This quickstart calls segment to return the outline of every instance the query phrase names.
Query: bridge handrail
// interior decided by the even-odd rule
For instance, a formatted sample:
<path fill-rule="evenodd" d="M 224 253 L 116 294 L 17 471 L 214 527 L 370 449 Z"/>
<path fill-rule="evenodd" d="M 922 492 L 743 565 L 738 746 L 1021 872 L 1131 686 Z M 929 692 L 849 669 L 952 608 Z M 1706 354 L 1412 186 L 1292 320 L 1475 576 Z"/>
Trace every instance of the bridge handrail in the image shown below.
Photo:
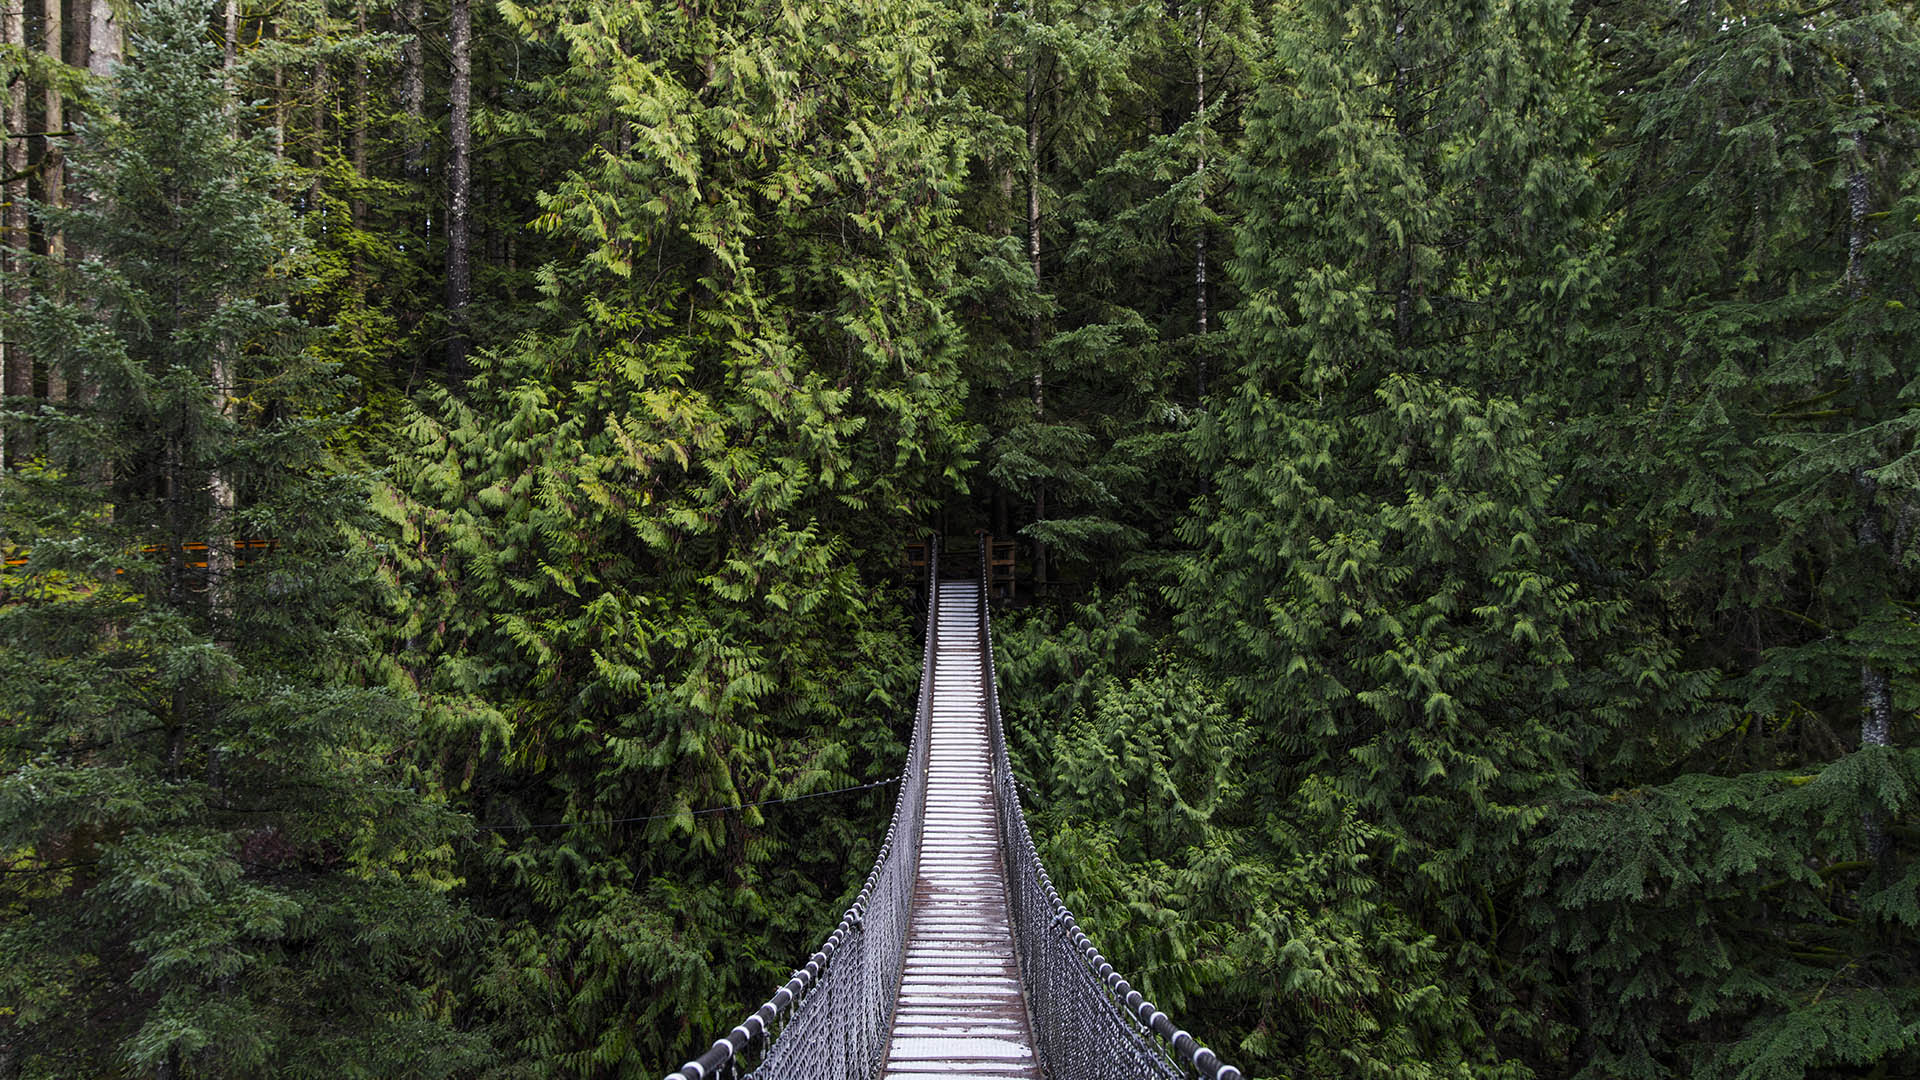
<path fill-rule="evenodd" d="M 1120 975 L 1081 929 L 1053 885 L 1028 830 L 1016 790 L 1001 717 L 989 608 L 988 551 L 981 545 L 979 628 L 985 700 L 997 798 L 1002 857 L 1008 879 L 1008 897 L 1023 979 L 1027 985 L 1035 1049 L 1048 1080 L 1116 1080 L 1123 1076 L 1184 1078 L 1189 1068 L 1203 1080 L 1241 1080 L 1242 1074 L 1185 1031 Z M 1135 1073 L 1122 1073 L 1125 1065 L 1134 1065 Z"/>
<path fill-rule="evenodd" d="M 939 538 L 936 534 L 928 546 L 925 645 L 913 732 L 894 812 L 874 865 L 857 896 L 826 941 L 772 998 L 699 1056 L 667 1076 L 665 1080 L 710 1080 L 717 1077 L 737 1077 L 750 1050 L 765 1055 L 753 1075 L 770 1079 L 782 1073 L 783 1058 L 805 1058 L 790 1075 L 814 1078 L 826 1075 L 810 1056 L 829 1055 L 839 1063 L 841 1076 L 871 1075 L 885 1046 L 897 993 L 883 981 L 898 982 L 914 873 L 917 869 L 926 777 L 933 666 L 938 618 Z M 793 1033 L 813 1013 L 831 1012 L 847 963 L 844 957 L 855 950 L 861 955 L 844 993 L 865 998 L 854 1003 L 868 1014 L 861 1021 L 815 1039 L 783 1039 L 775 1046 L 774 1035 Z M 870 957 L 864 947 L 870 914 L 892 919 L 891 957 Z M 824 997 L 828 999 L 824 1008 L 807 1008 Z M 842 965 L 832 965 L 837 954 L 843 957 Z M 875 911 L 876 901 L 887 910 Z"/>

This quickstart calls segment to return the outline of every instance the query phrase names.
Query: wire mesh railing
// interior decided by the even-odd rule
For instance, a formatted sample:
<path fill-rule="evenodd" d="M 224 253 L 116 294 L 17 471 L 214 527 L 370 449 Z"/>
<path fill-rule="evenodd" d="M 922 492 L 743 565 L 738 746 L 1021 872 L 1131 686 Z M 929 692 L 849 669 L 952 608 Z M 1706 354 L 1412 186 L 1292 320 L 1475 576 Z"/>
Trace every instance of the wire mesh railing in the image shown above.
<path fill-rule="evenodd" d="M 772 998 L 702 1054 L 668 1076 L 666 1080 L 733 1080 L 750 1076 L 755 1080 L 869 1080 L 885 1057 L 899 983 L 921 841 L 938 600 L 939 550 L 937 538 L 928 548 L 925 651 L 914 726 L 895 810 L 874 866 L 856 898 L 827 940 Z"/>
<path fill-rule="evenodd" d="M 1062 901 L 1039 858 L 1019 802 L 1001 721 L 987 591 L 983 586 L 978 622 L 1002 859 L 1006 875 L 1009 915 L 1026 992 L 1034 1051 L 1048 1080 L 1171 1080 L 1196 1076 L 1204 1080 L 1241 1080 L 1241 1073 L 1172 1022 L 1112 967 L 1084 933 Z M 980 580 L 988 582 L 987 550 L 982 546 Z"/>

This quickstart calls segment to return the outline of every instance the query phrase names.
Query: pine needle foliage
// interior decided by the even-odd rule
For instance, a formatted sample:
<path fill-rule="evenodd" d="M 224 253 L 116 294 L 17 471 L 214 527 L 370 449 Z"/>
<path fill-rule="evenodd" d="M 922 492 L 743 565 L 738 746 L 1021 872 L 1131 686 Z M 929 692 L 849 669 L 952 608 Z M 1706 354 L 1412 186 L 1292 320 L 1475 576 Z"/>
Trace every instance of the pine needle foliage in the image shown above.
<path fill-rule="evenodd" d="M 1606 157 L 1618 258 L 1595 319 L 1592 411 L 1578 421 L 1570 495 L 1605 514 L 1594 571 L 1648 582 L 1639 604 L 1688 689 L 1628 721 L 1625 740 L 1592 757 L 1588 791 L 1570 802 L 1542 842 L 1534 874 L 1544 901 L 1534 914 L 1568 975 L 1570 1013 L 1582 1019 L 1575 1062 L 1585 1076 L 1822 1076 L 1875 1067 L 1888 1076 L 1913 1069 L 1912 955 L 1914 563 L 1901 527 L 1916 503 L 1904 469 L 1914 443 L 1910 366 L 1895 358 L 1911 339 L 1913 213 L 1914 176 L 1910 155 L 1919 54 L 1911 11 L 1862 3 L 1817 10 L 1764 4 L 1677 10 L 1627 8 L 1608 15 L 1614 94 Z"/>
<path fill-rule="evenodd" d="M 1003 695 L 1023 797 L 1055 880 L 1118 967 L 1251 1076 L 1886 1079 L 1919 1074 L 1920 380 L 1920 26 L 1912 2 L 1745 0 L 1019 0 L 1009 3 L 584 0 L 303 0 L 196 7 L 173 0 L 31 0 L 0 10 L 0 427 L 0 1076 L 659 1076 L 740 1019 L 829 928 L 875 853 L 905 744 L 916 656 L 901 542 L 936 527 L 1018 539 L 1019 592 L 997 611 Z"/>

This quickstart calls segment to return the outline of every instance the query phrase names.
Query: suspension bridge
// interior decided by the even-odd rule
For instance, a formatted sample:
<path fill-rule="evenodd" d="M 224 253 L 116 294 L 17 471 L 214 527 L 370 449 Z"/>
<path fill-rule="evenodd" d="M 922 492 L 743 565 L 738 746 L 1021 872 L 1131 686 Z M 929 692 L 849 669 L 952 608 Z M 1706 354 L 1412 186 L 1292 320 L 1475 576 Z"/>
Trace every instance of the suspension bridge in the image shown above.
<path fill-rule="evenodd" d="M 833 933 L 771 999 L 666 1080 L 1182 1080 L 1241 1080 L 1241 1075 L 1156 1008 L 1102 956 L 1061 901 L 1038 857 L 1020 808 L 1001 724 L 992 646 L 988 582 L 993 581 L 992 545 L 982 543 L 977 578 L 942 581 L 937 542 L 927 548 L 927 630 L 915 723 L 896 809 L 872 871 Z"/>

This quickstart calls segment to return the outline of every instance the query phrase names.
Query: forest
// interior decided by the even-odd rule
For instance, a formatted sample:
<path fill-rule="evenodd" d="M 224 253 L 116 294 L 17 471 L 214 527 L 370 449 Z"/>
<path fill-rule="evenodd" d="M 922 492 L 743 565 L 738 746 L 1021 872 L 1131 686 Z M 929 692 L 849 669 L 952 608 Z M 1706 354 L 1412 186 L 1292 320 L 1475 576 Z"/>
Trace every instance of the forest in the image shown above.
<path fill-rule="evenodd" d="M 1043 859 L 1104 952 L 1161 1006 L 1250 1076 L 1386 1080 L 1920 1077 L 1920 12 L 1906 0 L 177 0 L 0 0 L 0 1078 L 658 1078 L 760 1004 L 831 929 L 876 856 L 912 722 L 920 651 L 909 541 L 1015 538 L 1020 589 L 995 622 L 1010 741 Z"/>

